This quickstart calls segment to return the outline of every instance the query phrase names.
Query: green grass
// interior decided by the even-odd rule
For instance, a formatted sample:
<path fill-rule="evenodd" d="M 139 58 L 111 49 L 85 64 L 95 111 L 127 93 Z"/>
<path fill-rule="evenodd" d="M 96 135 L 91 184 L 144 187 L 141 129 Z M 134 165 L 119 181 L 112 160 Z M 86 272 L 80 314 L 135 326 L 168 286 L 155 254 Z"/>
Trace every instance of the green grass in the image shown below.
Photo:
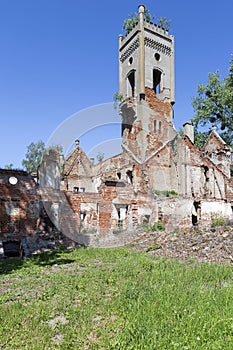
<path fill-rule="evenodd" d="M 0 279 L 0 349 L 8 350 L 23 349 L 44 349 L 48 350 L 61 349 L 80 349 L 85 350 L 92 349 L 141 350 L 180 349 L 233 350 L 233 272 L 231 266 L 204 263 L 200 264 L 194 261 L 190 261 L 183 263 L 165 258 L 157 258 L 125 249 L 88 249 L 75 250 L 71 252 L 61 252 L 46 253 L 33 259 L 0 261 L 1 274 Z"/>

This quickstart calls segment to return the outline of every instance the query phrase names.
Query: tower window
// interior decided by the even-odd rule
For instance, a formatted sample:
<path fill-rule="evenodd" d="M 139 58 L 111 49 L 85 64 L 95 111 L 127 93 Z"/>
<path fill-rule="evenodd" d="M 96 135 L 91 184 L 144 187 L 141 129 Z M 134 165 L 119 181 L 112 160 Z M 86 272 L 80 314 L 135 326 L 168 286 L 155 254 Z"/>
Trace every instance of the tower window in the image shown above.
<path fill-rule="evenodd" d="M 129 60 L 129 64 L 130 66 L 133 62 L 133 57 L 130 57 Z"/>
<path fill-rule="evenodd" d="M 131 133 L 132 129 L 132 124 L 127 124 L 123 123 L 122 126 L 122 136 L 123 134 L 125 129 L 128 129 L 128 132 Z"/>
<path fill-rule="evenodd" d="M 160 54 L 159 53 L 155 53 L 154 58 L 155 56 L 156 61 L 160 61 Z"/>
<path fill-rule="evenodd" d="M 128 170 L 126 173 L 128 181 L 128 183 L 131 183 L 132 185 L 133 181 L 133 175 L 132 171 Z"/>
<path fill-rule="evenodd" d="M 134 70 L 130 72 L 128 76 L 128 81 L 130 89 L 130 93 L 129 93 L 131 97 L 134 97 L 135 95 L 135 70 Z"/>
<path fill-rule="evenodd" d="M 157 69 L 153 69 L 153 88 L 156 94 L 159 94 L 161 91 L 161 73 L 162 73 L 161 71 Z"/>
<path fill-rule="evenodd" d="M 162 126 L 162 122 L 157 120 L 154 120 L 154 132 L 157 132 L 161 133 Z"/>
<path fill-rule="evenodd" d="M 161 132 L 161 124 L 162 124 L 160 120 L 159 122 L 159 132 Z"/>
<path fill-rule="evenodd" d="M 85 219 L 86 215 L 86 213 L 85 212 L 80 212 L 80 217 L 82 223 Z"/>

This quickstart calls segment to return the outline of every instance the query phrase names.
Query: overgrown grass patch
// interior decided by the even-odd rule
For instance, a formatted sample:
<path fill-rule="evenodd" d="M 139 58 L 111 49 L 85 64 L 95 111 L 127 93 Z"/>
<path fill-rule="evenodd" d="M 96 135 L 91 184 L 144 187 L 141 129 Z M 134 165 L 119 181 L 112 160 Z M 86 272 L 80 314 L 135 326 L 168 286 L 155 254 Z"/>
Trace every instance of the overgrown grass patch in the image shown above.
<path fill-rule="evenodd" d="M 0 292 L 1 309 L 0 316 L 0 349 L 47 349 L 117 349 L 121 350 L 162 349 L 200 349 L 229 350 L 233 348 L 233 273 L 232 266 L 203 263 L 192 261 L 183 263 L 165 258 L 157 258 L 125 249 L 88 249 L 75 250 L 71 252 L 61 252 L 46 253 L 33 259 L 1 261 Z"/>

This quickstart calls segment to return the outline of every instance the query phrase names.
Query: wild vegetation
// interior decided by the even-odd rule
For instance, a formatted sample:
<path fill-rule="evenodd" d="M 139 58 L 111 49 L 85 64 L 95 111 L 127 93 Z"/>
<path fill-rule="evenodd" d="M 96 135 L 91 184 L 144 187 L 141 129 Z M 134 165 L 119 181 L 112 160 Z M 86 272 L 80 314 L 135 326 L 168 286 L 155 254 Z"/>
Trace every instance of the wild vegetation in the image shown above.
<path fill-rule="evenodd" d="M 127 34 L 132 30 L 134 26 L 138 24 L 139 20 L 139 13 L 135 12 L 127 17 L 124 21 L 122 29 Z M 159 26 L 168 31 L 169 30 L 171 21 L 169 20 L 165 17 L 160 17 L 159 19 L 158 17 L 157 23 Z M 146 21 L 151 22 L 155 22 L 156 24 L 156 17 L 150 13 L 150 11 L 145 7 L 144 17 Z"/>
<path fill-rule="evenodd" d="M 26 349 L 34 350 L 49 349 L 117 349 L 121 350 L 162 349 L 200 349 L 231 350 L 233 343 L 233 273 L 232 266 L 203 263 L 192 261 L 181 262 L 166 258 L 160 258 L 122 248 L 112 249 L 93 249 L 79 249 L 69 252 L 62 251 L 48 252 L 34 258 L 21 260 L 15 259 L 0 262 L 1 275 L 0 279 L 1 301 L 0 324 L 0 347 L 5 350 Z"/>

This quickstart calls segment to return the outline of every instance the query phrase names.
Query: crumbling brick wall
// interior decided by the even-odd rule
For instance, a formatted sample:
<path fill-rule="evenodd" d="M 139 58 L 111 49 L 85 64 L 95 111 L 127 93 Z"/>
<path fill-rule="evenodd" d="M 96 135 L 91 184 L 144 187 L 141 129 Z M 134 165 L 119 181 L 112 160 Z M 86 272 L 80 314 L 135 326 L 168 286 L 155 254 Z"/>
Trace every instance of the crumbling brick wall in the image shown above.
<path fill-rule="evenodd" d="M 0 170 L 0 235 L 2 238 L 13 237 L 23 237 L 34 234 L 35 230 L 36 230 L 39 216 L 39 198 L 36 191 L 36 184 L 32 176 L 23 171 L 11 170 Z"/>

